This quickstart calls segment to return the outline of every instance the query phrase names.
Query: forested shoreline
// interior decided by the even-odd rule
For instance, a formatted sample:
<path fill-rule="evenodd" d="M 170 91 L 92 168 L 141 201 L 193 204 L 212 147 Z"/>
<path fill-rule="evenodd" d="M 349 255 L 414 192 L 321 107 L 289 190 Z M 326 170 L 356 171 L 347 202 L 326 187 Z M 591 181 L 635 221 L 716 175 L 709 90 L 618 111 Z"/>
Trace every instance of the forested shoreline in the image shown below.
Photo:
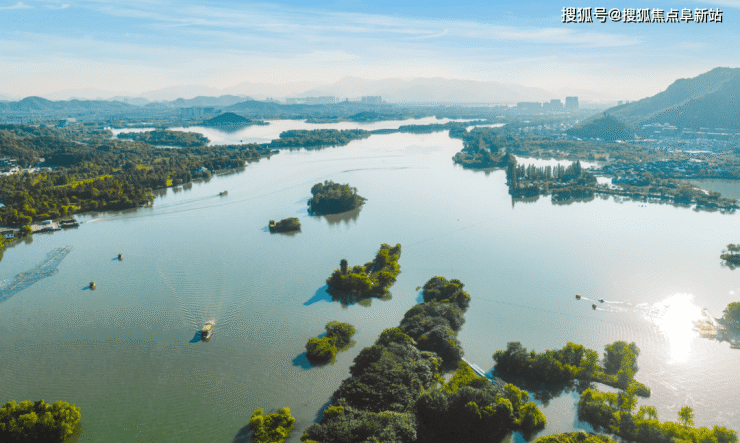
<path fill-rule="evenodd" d="M 97 134 L 87 143 L 68 141 L 62 133 L 55 133 L 53 129 L 16 126 L 10 132 L 5 125 L 0 127 L 0 154 L 18 158 L 21 166 L 28 167 L 44 159 L 43 166 L 54 166 L 34 173 L 25 172 L 0 176 L 0 193 L 4 206 L 0 208 L 0 225 L 17 226 L 27 225 L 36 220 L 53 219 L 88 211 L 129 209 L 149 204 L 155 199 L 152 190 L 187 183 L 197 179 L 208 179 L 212 173 L 223 170 L 243 168 L 246 162 L 255 161 L 272 154 L 268 147 L 256 144 L 164 149 L 145 144 L 136 144 L 103 138 L 104 134 Z"/>

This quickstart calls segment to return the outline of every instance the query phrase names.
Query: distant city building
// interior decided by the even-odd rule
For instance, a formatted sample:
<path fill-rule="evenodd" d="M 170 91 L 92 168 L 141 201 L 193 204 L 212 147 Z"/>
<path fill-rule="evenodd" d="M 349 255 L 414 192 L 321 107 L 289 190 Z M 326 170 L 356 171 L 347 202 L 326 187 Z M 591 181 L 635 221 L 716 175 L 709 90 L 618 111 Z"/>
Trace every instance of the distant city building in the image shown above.
<path fill-rule="evenodd" d="M 623 104 L 623 101 L 619 100 L 621 101 L 618 101 L 618 106 Z"/>
<path fill-rule="evenodd" d="M 363 96 L 361 99 L 361 103 L 366 104 L 382 104 L 383 102 L 381 96 Z"/>
<path fill-rule="evenodd" d="M 336 102 L 336 98 L 332 96 L 324 96 L 320 97 L 315 97 L 293 98 L 286 98 L 286 104 L 305 104 L 309 105 L 328 104 L 332 104 Z"/>
<path fill-rule="evenodd" d="M 579 106 L 578 99 L 578 97 L 566 97 L 565 102 L 565 109 L 568 110 L 577 110 Z"/>
<path fill-rule="evenodd" d="M 547 102 L 543 103 L 542 108 L 543 112 L 562 112 L 563 108 L 563 106 L 562 102 L 558 99 L 552 99 L 549 103 Z"/>

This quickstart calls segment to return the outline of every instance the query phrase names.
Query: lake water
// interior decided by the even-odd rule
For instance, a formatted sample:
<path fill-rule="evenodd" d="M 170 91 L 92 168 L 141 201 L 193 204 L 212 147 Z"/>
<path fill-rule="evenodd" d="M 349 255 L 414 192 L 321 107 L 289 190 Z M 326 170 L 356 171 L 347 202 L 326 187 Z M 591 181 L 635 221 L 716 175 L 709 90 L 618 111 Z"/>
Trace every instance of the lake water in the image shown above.
<path fill-rule="evenodd" d="M 682 405 L 694 407 L 696 425 L 721 425 L 740 430 L 740 378 L 735 376 L 740 354 L 727 344 L 698 338 L 690 328 L 704 306 L 717 317 L 728 303 L 740 299 L 740 272 L 720 267 L 719 254 L 726 244 L 739 241 L 738 215 L 596 197 L 593 201 L 553 205 L 547 197 L 531 202 L 511 203 L 503 171 L 470 171 L 452 163 L 451 159 L 462 144 L 444 133 L 376 135 L 339 147 L 315 151 L 287 151 L 249 165 L 243 172 L 214 176 L 210 181 L 162 191 L 152 207 L 133 211 L 84 215 L 80 228 L 38 235 L 7 250 L 0 265 L 0 284 L 43 261 L 50 251 L 72 245 L 56 274 L 40 280 L 0 304 L 0 402 L 28 399 L 65 400 L 82 407 L 83 442 L 135 441 L 223 442 L 242 441 L 252 411 L 260 406 L 269 412 L 288 405 L 297 419 L 294 442 L 314 420 L 344 378 L 357 352 L 374 342 L 381 330 L 398 325 L 404 313 L 421 299 L 415 288 L 436 275 L 463 280 L 472 299 L 460 337 L 467 359 L 489 370 L 493 365 L 491 355 L 512 340 L 538 351 L 561 347 L 571 340 L 602 352 L 604 345 L 617 340 L 635 341 L 641 349 L 637 379 L 652 387 L 652 398 L 640 402 L 655 406 L 662 420 L 675 420 Z M 325 292 L 325 280 L 344 257 L 353 265 L 370 261 L 381 243 L 402 243 L 401 271 L 390 300 L 345 306 L 331 301 Z M 303 354 L 307 338 L 321 334 L 326 321 L 350 322 L 357 327 L 356 346 L 338 355 L 336 364 L 310 369 Z M 310 217 L 305 210 L 312 184 L 326 180 L 351 184 L 368 201 L 361 209 L 337 216 Z M 556 397 L 544 410 L 550 422 L 542 435 L 589 427 L 575 419 L 576 393 Z M 246 141 L 268 141 L 287 128 L 306 128 L 306 124 L 288 120 L 285 127 L 274 125 L 245 128 L 259 133 L 238 135 Z M 269 234 L 268 220 L 299 216 L 303 231 L 293 235 Z M 215 321 L 215 332 L 209 343 L 199 342 L 196 333 L 208 319 Z M 234 135 L 226 134 L 213 142 L 232 143 Z M 605 299 L 594 312 L 590 300 Z M 86 289 L 89 281 L 97 281 L 97 290 Z"/>

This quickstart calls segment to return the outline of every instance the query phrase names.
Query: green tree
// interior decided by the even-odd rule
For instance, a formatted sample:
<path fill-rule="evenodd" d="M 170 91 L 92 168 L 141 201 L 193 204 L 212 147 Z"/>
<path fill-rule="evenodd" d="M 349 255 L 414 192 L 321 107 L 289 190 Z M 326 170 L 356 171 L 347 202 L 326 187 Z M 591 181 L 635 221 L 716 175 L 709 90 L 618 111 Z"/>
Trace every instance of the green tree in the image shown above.
<path fill-rule="evenodd" d="M 327 336 L 334 338 L 337 348 L 342 348 L 347 346 L 356 332 L 354 326 L 348 323 L 343 323 L 335 321 L 331 321 L 325 325 Z"/>
<path fill-rule="evenodd" d="M 694 426 L 694 412 L 689 406 L 685 406 L 680 409 L 678 413 L 679 420 L 685 427 Z"/>
<path fill-rule="evenodd" d="M 723 318 L 725 322 L 731 329 L 740 330 L 740 302 L 732 302 L 726 307 L 723 312 Z"/>

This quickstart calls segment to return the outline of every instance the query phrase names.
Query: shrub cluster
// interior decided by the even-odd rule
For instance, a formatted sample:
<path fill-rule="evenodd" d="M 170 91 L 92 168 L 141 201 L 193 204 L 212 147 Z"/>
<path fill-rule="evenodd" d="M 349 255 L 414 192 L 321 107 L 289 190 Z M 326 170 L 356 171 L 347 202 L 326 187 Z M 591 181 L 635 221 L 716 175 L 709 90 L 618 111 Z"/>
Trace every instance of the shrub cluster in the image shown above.
<path fill-rule="evenodd" d="M 679 419 L 683 423 L 669 422 L 659 422 L 656 409 L 649 406 L 641 406 L 637 413 L 633 413 L 637 403 L 632 392 L 607 393 L 591 388 L 583 391 L 578 404 L 578 419 L 588 422 L 597 430 L 604 430 L 618 436 L 624 440 L 641 443 L 670 443 L 681 441 L 716 443 L 734 443 L 738 441 L 737 432 L 716 425 L 711 429 L 705 427 L 693 428 L 693 413 L 690 407 L 683 407 L 679 413 Z"/>
<path fill-rule="evenodd" d="M 275 414 L 265 414 L 262 408 L 256 409 L 250 419 L 249 425 L 254 434 L 251 441 L 254 443 L 284 443 L 295 427 L 295 418 L 291 415 L 289 407 L 285 407 L 278 410 Z"/>
<path fill-rule="evenodd" d="M 72 435 L 79 424 L 81 416 L 79 407 L 62 401 L 57 401 L 50 405 L 43 400 L 33 402 L 24 400 L 19 403 L 12 401 L 5 404 L 0 410 L 0 441 L 23 443 L 28 442 L 62 442 L 68 437 Z"/>
<path fill-rule="evenodd" d="M 355 328 L 350 324 L 333 321 L 325 325 L 326 331 L 326 335 L 320 338 L 316 337 L 310 338 L 306 344 L 307 356 L 308 360 L 313 364 L 323 364 L 332 361 L 335 357 L 338 351 L 347 348 L 352 342 L 351 338 L 356 332 Z"/>

